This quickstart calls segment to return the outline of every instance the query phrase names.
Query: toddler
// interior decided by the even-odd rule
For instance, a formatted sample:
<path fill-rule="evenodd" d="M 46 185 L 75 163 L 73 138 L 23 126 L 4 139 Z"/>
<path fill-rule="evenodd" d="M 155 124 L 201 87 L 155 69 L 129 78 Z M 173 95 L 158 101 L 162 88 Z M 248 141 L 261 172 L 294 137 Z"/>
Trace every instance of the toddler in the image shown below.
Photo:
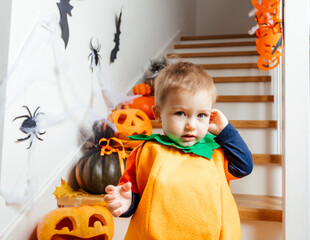
<path fill-rule="evenodd" d="M 109 203 L 108 208 L 114 217 L 130 217 L 133 213 L 126 235 L 125 239 L 140 240 L 152 239 L 165 240 L 195 239 L 208 240 L 241 240 L 239 213 L 229 187 L 229 181 L 233 179 L 239 179 L 251 173 L 253 166 L 251 153 L 236 129 L 230 124 L 222 112 L 213 108 L 216 98 L 216 89 L 212 79 L 200 66 L 185 62 L 179 62 L 165 67 L 156 78 L 155 85 L 155 106 L 152 107 L 156 120 L 161 121 L 164 135 L 154 134 L 150 136 L 142 135 L 133 136 L 132 139 L 145 141 L 133 151 L 127 160 L 126 170 L 121 178 L 118 186 L 107 186 L 104 200 Z"/>

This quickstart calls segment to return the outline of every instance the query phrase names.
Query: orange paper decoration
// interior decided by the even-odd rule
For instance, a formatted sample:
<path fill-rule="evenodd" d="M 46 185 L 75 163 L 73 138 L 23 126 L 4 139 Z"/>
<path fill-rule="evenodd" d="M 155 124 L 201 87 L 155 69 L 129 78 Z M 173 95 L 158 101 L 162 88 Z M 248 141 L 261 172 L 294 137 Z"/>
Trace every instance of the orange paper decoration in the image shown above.
<path fill-rule="evenodd" d="M 271 13 L 275 11 L 275 9 L 279 6 L 280 0 L 262 0 L 262 1 L 261 5 L 258 1 L 259 0 L 252 0 L 252 3 L 253 5 L 258 11 L 263 12 L 267 12 Z"/>
<path fill-rule="evenodd" d="M 256 15 L 255 19 L 258 25 L 258 28 L 255 33 L 257 37 L 256 43 L 256 47 L 257 51 L 260 55 L 257 64 L 260 69 L 266 71 L 275 68 L 279 64 L 282 53 L 283 40 L 282 29 L 282 20 L 280 17 L 280 8 L 279 6 L 280 0 L 262 0 L 261 4 L 256 0 L 252 0 L 252 4 L 256 9 Z"/>

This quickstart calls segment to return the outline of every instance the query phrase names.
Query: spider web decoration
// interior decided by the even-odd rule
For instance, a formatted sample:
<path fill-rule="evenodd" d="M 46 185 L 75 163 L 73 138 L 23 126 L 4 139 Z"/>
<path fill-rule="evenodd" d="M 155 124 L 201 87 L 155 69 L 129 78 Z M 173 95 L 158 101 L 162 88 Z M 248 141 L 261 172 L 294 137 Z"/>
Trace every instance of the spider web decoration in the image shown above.
<path fill-rule="evenodd" d="M 30 140 L 32 143 L 28 151 L 27 161 L 22 163 L 26 165 L 23 169 L 21 174 L 16 173 L 16 179 L 14 179 L 14 183 L 17 188 L 8 189 L 0 188 L 0 194 L 5 200 L 7 204 L 23 204 L 33 200 L 34 194 L 37 190 L 36 177 L 33 170 L 33 164 L 36 154 L 36 140 L 38 140 L 35 135 L 31 130 L 37 130 L 41 128 L 47 129 L 49 127 L 62 122 L 72 116 L 78 110 L 89 110 L 89 108 L 83 104 L 76 93 L 70 77 L 68 75 L 67 70 L 69 65 L 66 60 L 65 51 L 59 35 L 60 30 L 59 21 L 59 13 L 57 13 L 57 8 L 53 2 L 53 8 L 50 8 L 42 3 L 41 13 L 34 25 L 21 50 L 9 70 L 7 75 L 0 84 L 0 90 L 5 89 L 7 94 L 5 101 L 0 103 L 0 109 L 6 110 L 23 96 L 31 86 L 35 82 L 48 79 L 52 77 L 58 84 L 58 91 L 62 93 L 64 85 L 71 90 L 65 92 L 67 96 L 74 104 L 70 104 L 63 99 L 62 103 L 67 107 L 61 112 L 55 114 L 45 111 L 45 114 L 36 115 L 39 110 L 30 118 L 30 122 L 23 122 L 26 127 L 22 125 L 22 129 L 31 137 L 20 138 L 19 141 Z M 16 123 L 23 116 L 27 119 L 26 114 L 15 118 Z M 47 63 L 45 56 L 52 56 Z M 42 124 L 38 121 L 39 117 L 44 121 Z M 40 125 L 39 128 L 34 127 L 34 123 Z M 29 115 L 32 115 L 29 109 Z M 41 134 L 38 134 L 39 139 Z M 16 191 L 17 189 L 23 191 Z M 27 179 L 21 178 L 26 177 Z"/>
<path fill-rule="evenodd" d="M 93 91 L 94 98 L 98 98 L 97 102 L 102 103 L 107 107 L 110 113 L 114 109 L 121 104 L 126 104 L 130 103 L 134 99 L 142 95 L 125 96 L 127 95 L 121 93 L 114 87 L 101 70 L 99 58 L 100 58 L 99 52 L 100 50 L 100 45 L 98 44 L 95 48 L 90 42 L 90 47 L 91 53 L 88 55 L 91 59 L 91 65 L 93 81 L 94 84 Z M 94 107 L 94 105 L 91 106 Z"/>
<path fill-rule="evenodd" d="M 283 33 L 282 20 L 280 16 L 280 5 L 279 7 L 280 0 L 261 0 L 261 4 L 256 0 L 252 0 L 252 3 L 255 8 L 255 21 L 257 22 L 257 26 L 253 27 L 249 32 L 254 31 L 257 37 L 256 42 L 256 47 L 257 51 L 260 55 L 257 64 L 259 69 L 266 71 L 275 68 L 279 63 L 282 55 L 283 39 Z"/>

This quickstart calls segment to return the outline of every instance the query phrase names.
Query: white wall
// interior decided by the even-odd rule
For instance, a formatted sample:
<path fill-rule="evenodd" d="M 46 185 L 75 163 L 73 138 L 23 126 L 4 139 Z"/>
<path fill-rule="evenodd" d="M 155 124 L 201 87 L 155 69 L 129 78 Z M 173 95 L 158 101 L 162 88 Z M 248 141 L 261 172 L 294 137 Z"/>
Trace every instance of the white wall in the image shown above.
<path fill-rule="evenodd" d="M 302 0 L 297 4 L 292 0 L 287 0 L 284 4 L 284 19 L 285 23 L 284 40 L 284 45 L 283 98 L 285 106 L 285 111 L 283 112 L 284 138 L 284 161 L 283 176 L 285 176 L 283 188 L 284 192 L 284 215 L 283 213 L 285 228 L 284 235 L 284 239 L 298 239 L 303 240 L 310 239 L 310 211 L 309 207 L 310 197 L 310 167 L 309 160 L 310 156 L 309 147 L 310 142 L 309 135 L 310 108 L 309 95 L 309 26 L 310 8 L 308 0 Z"/>
<path fill-rule="evenodd" d="M 11 100 L 5 110 L 3 136 L 5 140 L 2 145 L 1 166 L 1 190 L 22 195 L 26 185 L 26 170 L 30 161 L 33 165 L 33 174 L 37 180 L 35 195 L 33 205 L 6 205 L 4 198 L 0 197 L 0 239 L 25 239 L 31 236 L 38 221 L 48 210 L 56 208 L 56 201 L 51 193 L 55 188 L 55 184 L 60 184 L 60 177 L 67 179 L 70 168 L 74 163 L 79 152 L 80 138 L 79 128 L 83 125 L 89 128 L 91 123 L 89 114 L 84 107 L 89 105 L 92 89 L 92 81 L 89 58 L 89 42 L 91 38 L 101 43 L 102 70 L 110 81 L 120 92 L 127 93 L 143 75 L 150 60 L 160 55 L 174 38 L 179 36 L 181 28 L 185 35 L 193 34 L 193 21 L 195 1 L 185 0 L 154 0 L 150 1 L 136 0 L 80 0 L 70 1 L 73 8 L 72 17 L 68 17 L 70 32 L 69 43 L 65 51 L 57 29 L 56 47 L 64 56 L 59 62 L 61 71 L 60 75 L 54 74 L 55 62 L 53 58 L 53 48 L 49 41 L 45 48 L 42 40 L 51 33 L 40 25 L 34 35 L 30 35 L 36 23 L 43 21 L 49 22 L 55 13 L 59 18 L 59 14 L 55 0 L 42 1 L 38 0 L 12 0 L 10 35 L 4 36 L 10 41 L 8 65 L 9 69 L 17 65 L 23 57 L 19 55 L 24 46 L 30 46 L 35 42 L 28 60 L 21 63 L 21 69 L 27 74 L 22 74 L 9 82 L 6 97 Z M 24 118 L 11 122 L 16 117 L 27 113 L 22 105 L 28 105 L 32 113 L 38 105 L 44 113 L 46 135 L 42 135 L 43 141 L 34 141 L 34 145 L 28 150 L 28 141 L 16 143 L 16 139 L 28 136 L 18 130 Z M 114 63 L 109 64 L 110 52 L 114 48 L 115 16 L 123 9 L 120 40 L 120 50 Z M 13 231 L 17 225 L 22 226 L 26 223 L 28 227 L 24 227 L 19 231 Z M 107 110 L 103 107 L 99 110 L 104 118 L 107 114 Z M 36 66 L 33 71 L 27 72 L 33 68 L 35 62 Z M 0 9 L 6 5 L 0 4 Z M 39 58 L 33 58 L 38 53 Z M 65 63 L 69 65 L 60 65 Z"/>
<path fill-rule="evenodd" d="M 4 79 L 4 78 L 7 73 L 7 69 L 8 61 L 7 63 L 8 56 L 9 50 L 8 52 L 9 46 L 10 27 L 11 7 L 11 1 L 9 0 L 5 0 L 1 5 L 0 12 L 0 16 L 1 28 L 2 34 L 0 40 L 0 83 L 1 85 L 1 80 Z M 1 116 L 0 119 L 0 145 L 1 147 L 2 146 L 3 136 L 3 128 L 4 120 Z M 4 88 L 0 88 L 0 102 L 3 102 L 5 98 L 5 90 Z M 3 112 L 3 106 L 1 107 L 0 105 L 0 112 Z M 0 155 L 2 155 L 2 149 L 0 146 L 0 151 Z M 0 166 L 0 172 L 1 170 L 1 164 Z"/>
<path fill-rule="evenodd" d="M 195 34 L 198 35 L 217 35 L 226 34 L 247 33 L 256 23 L 253 18 L 254 17 L 249 18 L 248 14 L 253 8 L 251 1 L 247 0 L 219 0 L 215 1 L 211 0 L 197 0 L 196 7 L 196 20 L 195 27 L 196 25 Z"/>

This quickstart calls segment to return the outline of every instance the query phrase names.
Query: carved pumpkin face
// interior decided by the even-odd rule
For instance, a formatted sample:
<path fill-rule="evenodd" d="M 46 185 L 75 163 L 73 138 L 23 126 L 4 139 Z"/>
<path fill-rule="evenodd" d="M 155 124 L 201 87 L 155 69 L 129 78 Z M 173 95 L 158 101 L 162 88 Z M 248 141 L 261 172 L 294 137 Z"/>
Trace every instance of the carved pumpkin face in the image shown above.
<path fill-rule="evenodd" d="M 257 64 L 260 70 L 267 71 L 274 68 L 278 65 L 280 61 L 280 57 L 278 57 L 276 56 L 269 59 L 268 58 L 266 59 L 262 56 L 261 55 L 258 59 Z"/>
<path fill-rule="evenodd" d="M 114 224 L 113 219 L 111 214 L 105 207 L 101 206 L 82 206 L 77 208 L 73 207 L 58 208 L 52 211 L 47 214 L 40 222 L 37 228 L 37 236 L 38 240 L 71 240 L 75 239 L 94 240 L 100 239 L 105 240 L 112 240 L 114 232 Z"/>
<path fill-rule="evenodd" d="M 118 134 L 118 138 L 128 140 L 127 136 L 130 136 L 140 134 L 150 135 L 152 132 L 152 127 L 151 122 L 147 115 L 142 111 L 137 109 L 124 109 L 120 110 L 116 110 L 110 115 L 111 123 L 112 121 L 119 132 Z"/>

